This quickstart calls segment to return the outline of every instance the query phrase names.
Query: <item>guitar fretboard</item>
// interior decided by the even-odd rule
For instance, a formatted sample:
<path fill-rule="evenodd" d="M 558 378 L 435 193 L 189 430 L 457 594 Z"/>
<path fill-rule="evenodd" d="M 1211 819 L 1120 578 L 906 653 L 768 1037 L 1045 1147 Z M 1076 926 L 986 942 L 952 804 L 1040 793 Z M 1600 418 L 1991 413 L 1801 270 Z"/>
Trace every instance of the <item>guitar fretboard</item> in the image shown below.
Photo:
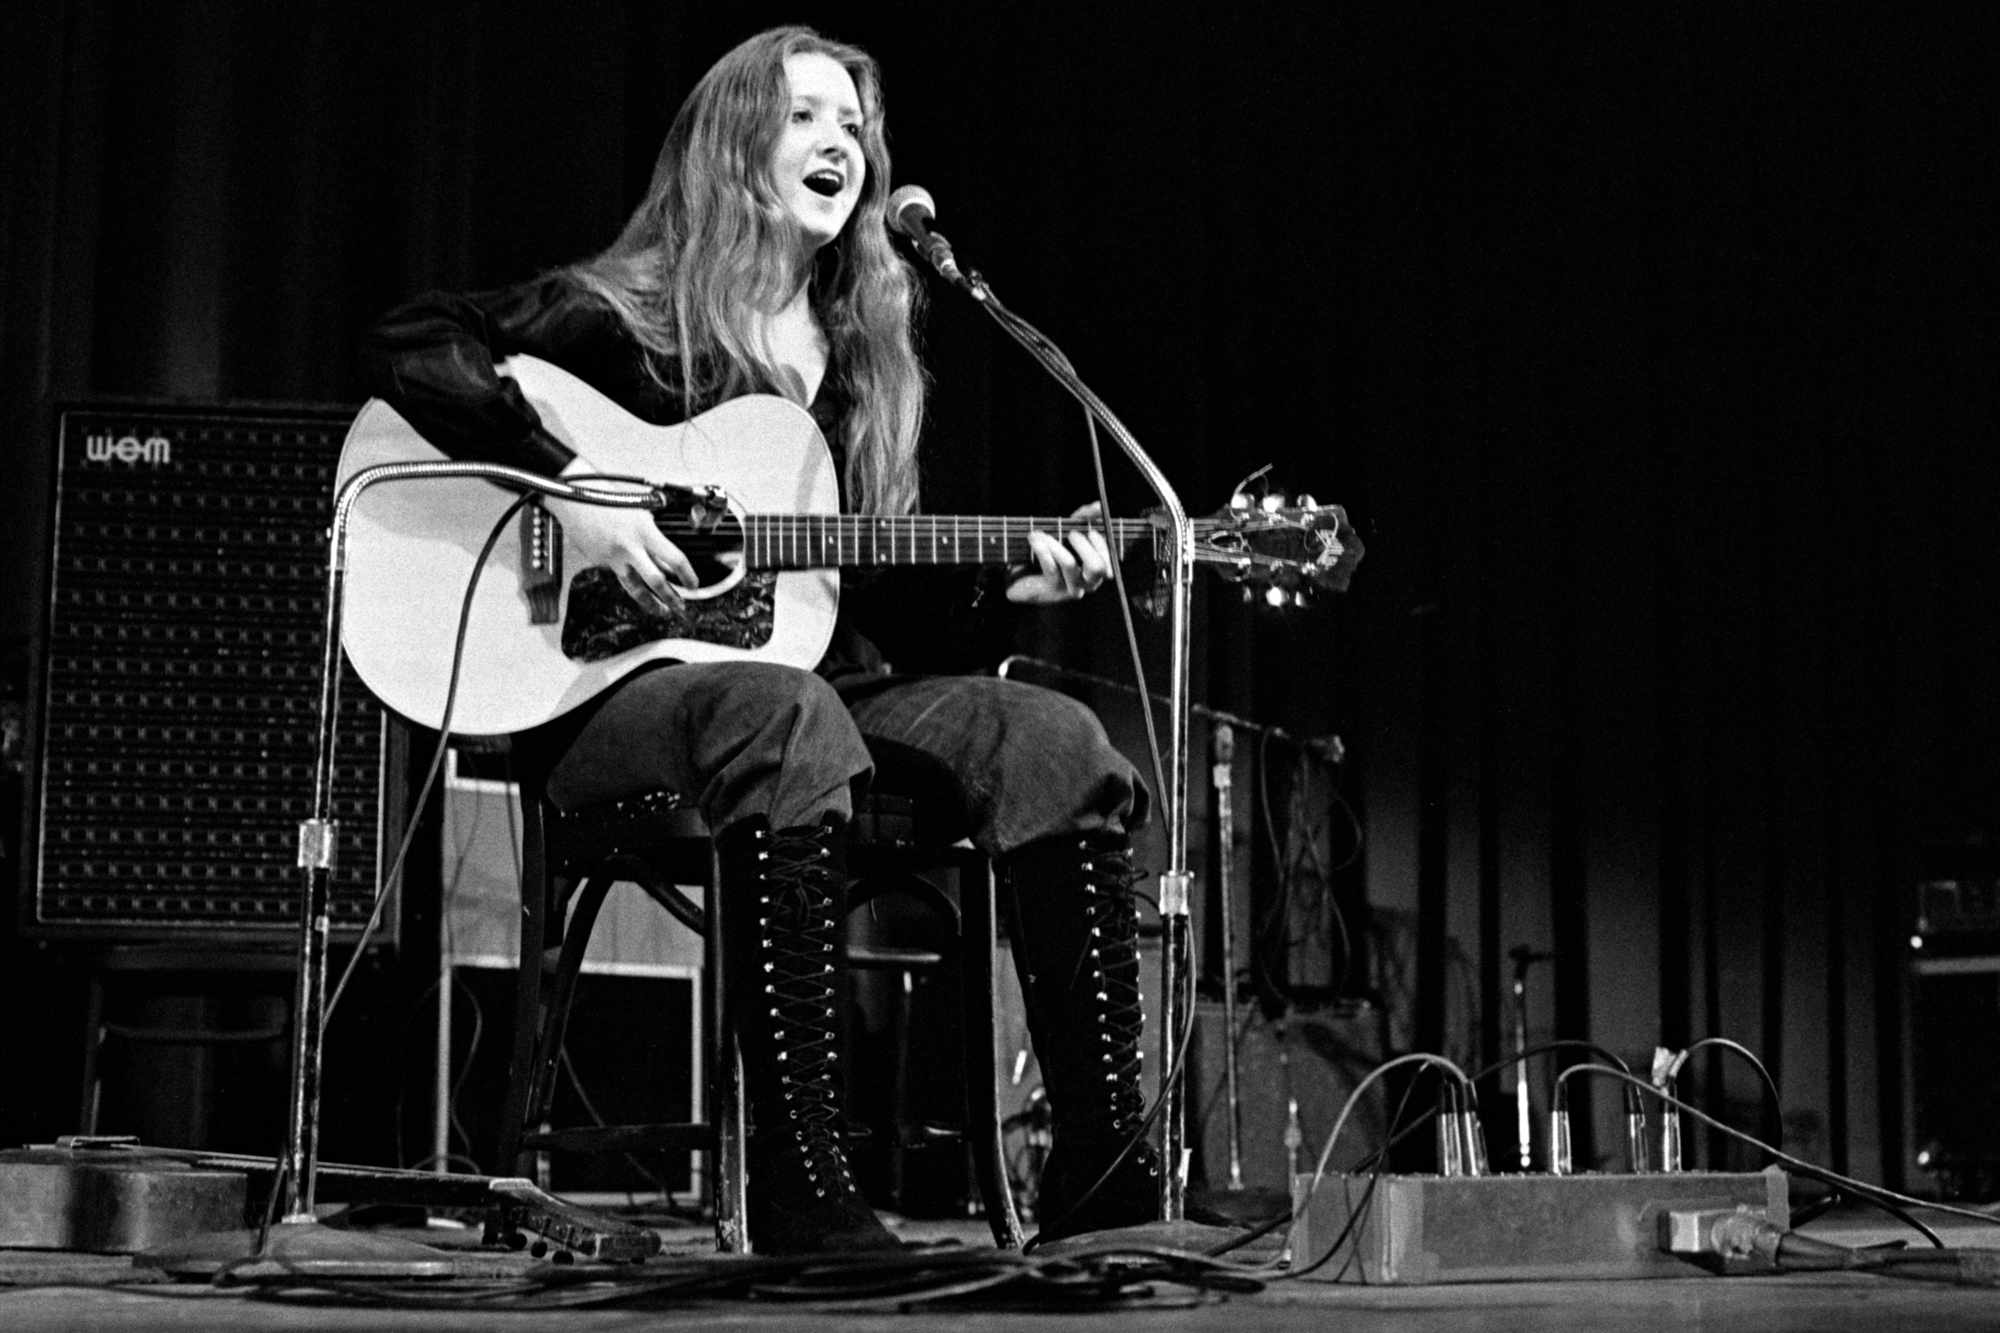
<path fill-rule="evenodd" d="M 1154 526 L 1145 519 L 1113 519 L 1109 524 L 1042 517 L 912 515 L 900 516 L 763 514 L 747 516 L 744 530 L 745 560 L 751 568 L 778 570 L 852 566 L 932 564 L 1021 564 L 1031 559 L 1027 533 L 1037 529 L 1055 535 L 1084 526 L 1106 531 L 1115 550 L 1152 537 Z"/>

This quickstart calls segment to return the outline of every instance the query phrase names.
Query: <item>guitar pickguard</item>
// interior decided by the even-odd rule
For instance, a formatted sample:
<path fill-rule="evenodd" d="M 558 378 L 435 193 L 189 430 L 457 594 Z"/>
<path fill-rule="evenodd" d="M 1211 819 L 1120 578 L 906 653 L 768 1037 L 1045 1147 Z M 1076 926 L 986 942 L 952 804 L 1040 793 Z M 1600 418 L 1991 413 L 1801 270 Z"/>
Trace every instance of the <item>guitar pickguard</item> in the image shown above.
<path fill-rule="evenodd" d="M 643 608 L 628 595 L 610 570 L 595 565 L 578 573 L 571 583 L 561 638 L 562 652 L 573 661 L 590 662 L 605 660 L 646 644 L 669 639 L 692 640 L 727 647 L 753 649 L 768 643 L 773 635 L 776 572 L 750 572 L 737 587 L 713 599 L 685 603 L 678 612 L 667 616 Z"/>

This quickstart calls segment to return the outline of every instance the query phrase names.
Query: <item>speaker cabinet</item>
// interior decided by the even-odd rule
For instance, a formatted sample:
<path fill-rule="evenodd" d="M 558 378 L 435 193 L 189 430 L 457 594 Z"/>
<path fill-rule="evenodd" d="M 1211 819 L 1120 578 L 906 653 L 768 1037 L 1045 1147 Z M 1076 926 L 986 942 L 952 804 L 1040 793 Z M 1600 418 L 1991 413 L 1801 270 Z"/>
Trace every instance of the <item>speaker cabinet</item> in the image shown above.
<path fill-rule="evenodd" d="M 2000 956 L 1924 958 L 1914 963 L 1909 1006 L 1908 1079 L 1910 1158 L 1905 1167 L 1924 1190 L 1950 1198 L 1988 1199 L 2000 1185 L 2000 1130 L 1993 1113 L 2000 1100 L 2000 1053 L 1990 1035 L 2000 1026 Z"/>
<path fill-rule="evenodd" d="M 1310 1171 L 1343 1106 L 1363 1078 L 1382 1061 L 1382 1012 L 1358 1001 L 1310 1009 L 1292 1009 L 1273 1020 L 1249 1005 L 1239 1006 L 1234 1040 L 1237 1070 L 1237 1159 L 1245 1187 L 1288 1193 L 1294 1169 Z M 1227 1095 L 1226 1047 L 1231 1040 L 1219 1001 L 1197 1003 L 1187 1086 L 1190 1143 L 1196 1153 L 1192 1181 L 1216 1191 L 1230 1187 L 1230 1108 Z M 1360 1101 L 1344 1127 L 1334 1162 L 1336 1168 L 1387 1140 L 1385 1092 L 1379 1082 Z"/>
<path fill-rule="evenodd" d="M 1982 840 L 1928 844 L 1919 849 L 1921 876 L 1916 886 L 1905 958 L 1904 1103 L 1905 1148 L 1903 1169 L 1921 1192 L 1968 1200 L 1989 1200 L 2000 1187 L 2000 1127 L 1993 1110 L 2000 1102 L 2000 1046 L 1990 1036 L 2000 1025 L 2000 849 Z"/>
<path fill-rule="evenodd" d="M 59 414 L 49 585 L 42 644 L 34 794 L 28 822 L 33 845 L 21 915 L 26 934 L 114 941 L 167 938 L 246 942 L 297 934 L 297 828 L 311 811 L 321 689 L 326 541 L 333 473 L 351 410 L 129 404 L 73 407 Z M 383 840 L 390 732 L 380 708 L 343 669 L 332 805 L 339 827 L 332 895 L 334 930 L 352 936 L 371 912 Z"/>

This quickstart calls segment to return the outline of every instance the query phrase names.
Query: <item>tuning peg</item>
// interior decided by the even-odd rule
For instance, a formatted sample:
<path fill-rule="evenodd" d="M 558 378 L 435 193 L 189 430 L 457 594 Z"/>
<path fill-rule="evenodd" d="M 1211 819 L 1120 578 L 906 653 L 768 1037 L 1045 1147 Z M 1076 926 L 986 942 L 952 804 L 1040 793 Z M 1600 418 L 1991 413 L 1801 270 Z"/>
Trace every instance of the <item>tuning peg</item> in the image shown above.
<path fill-rule="evenodd" d="M 1239 490 L 1231 495 L 1229 502 L 1229 508 L 1233 511 L 1247 511 L 1253 507 L 1253 499 L 1247 494 Z"/>
<path fill-rule="evenodd" d="M 1286 496 L 1280 492 L 1273 492 L 1264 496 L 1261 503 L 1263 510 L 1267 513 L 1278 513 L 1286 507 Z"/>
<path fill-rule="evenodd" d="M 1309 492 L 1297 497 L 1296 506 L 1306 512 L 1315 512 L 1319 507 L 1318 502 Z"/>
<path fill-rule="evenodd" d="M 1281 609 L 1287 605 L 1289 599 L 1286 590 L 1275 585 L 1268 587 L 1265 591 L 1264 597 L 1266 604 L 1274 608 Z"/>

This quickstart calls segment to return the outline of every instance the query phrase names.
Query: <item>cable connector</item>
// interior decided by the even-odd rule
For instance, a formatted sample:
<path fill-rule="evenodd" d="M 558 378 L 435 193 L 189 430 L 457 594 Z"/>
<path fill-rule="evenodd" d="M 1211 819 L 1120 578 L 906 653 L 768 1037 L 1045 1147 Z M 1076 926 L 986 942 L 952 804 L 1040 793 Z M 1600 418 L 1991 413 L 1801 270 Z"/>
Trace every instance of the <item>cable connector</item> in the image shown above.
<path fill-rule="evenodd" d="M 1654 1054 L 1651 1071 L 1651 1083 L 1663 1095 L 1658 1141 L 1659 1155 L 1657 1169 L 1664 1173 L 1677 1173 L 1683 1169 L 1680 1112 L 1673 1099 L 1677 1096 L 1677 1078 L 1687 1052 L 1674 1052 L 1664 1047 L 1657 1047 Z M 1635 1162 L 1634 1171 L 1646 1171 L 1648 1167 Z"/>
<path fill-rule="evenodd" d="M 1764 1210 L 1741 1204 L 1733 1208 L 1670 1209 L 1660 1213 L 1658 1240 L 1661 1250 L 1686 1257 L 1719 1260 L 1726 1267 L 1765 1270 L 1775 1266 L 1779 1245 L 1787 1233 L 1769 1220 Z"/>
<path fill-rule="evenodd" d="M 1470 1082 L 1458 1084 L 1448 1082 L 1441 1085 L 1436 1125 L 1439 1175 L 1450 1178 L 1463 1176 L 1484 1177 L 1491 1171 L 1483 1127 L 1477 1113 L 1476 1090 Z"/>
<path fill-rule="evenodd" d="M 1549 1113 L 1549 1173 L 1556 1176 L 1566 1176 L 1574 1174 L 1574 1155 L 1570 1113 L 1566 1107 L 1558 1106 Z"/>
<path fill-rule="evenodd" d="M 1628 1160 L 1632 1174 L 1645 1174 L 1649 1169 L 1651 1158 L 1649 1121 L 1638 1090 L 1627 1084 L 1624 1090 L 1626 1102 L 1625 1118 Z"/>
<path fill-rule="evenodd" d="M 1459 1133 L 1463 1146 L 1463 1162 L 1466 1175 L 1473 1177 L 1484 1177 L 1490 1174 L 1490 1162 L 1484 1129 L 1476 1108 L 1459 1114 Z"/>

